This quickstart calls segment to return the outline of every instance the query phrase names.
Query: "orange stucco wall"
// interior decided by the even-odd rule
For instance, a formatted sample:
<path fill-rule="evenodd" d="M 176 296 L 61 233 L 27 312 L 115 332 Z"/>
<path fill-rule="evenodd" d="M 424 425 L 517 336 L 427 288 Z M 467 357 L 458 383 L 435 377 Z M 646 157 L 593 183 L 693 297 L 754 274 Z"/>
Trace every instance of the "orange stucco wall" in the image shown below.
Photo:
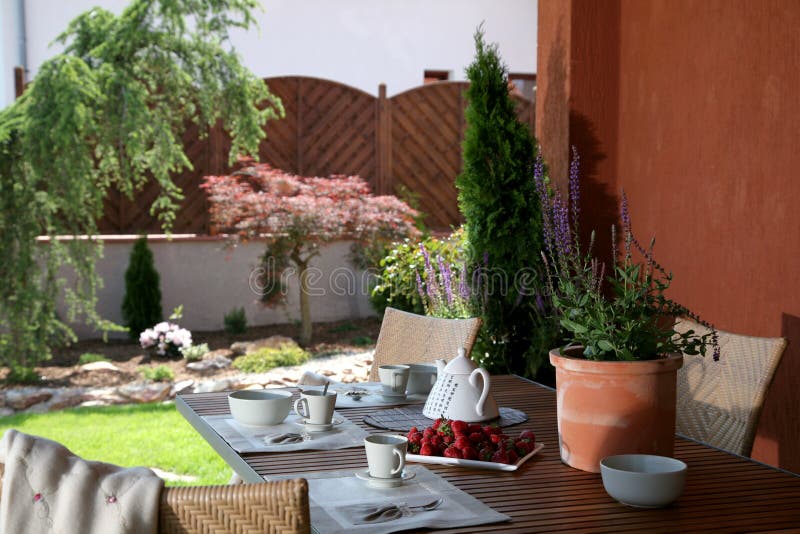
<path fill-rule="evenodd" d="M 634 229 L 642 242 L 657 236 L 656 257 L 676 275 L 670 295 L 724 330 L 759 336 L 785 336 L 791 341 L 766 400 L 752 457 L 800 473 L 800 193 L 800 2 L 793 0 L 609 0 L 603 3 L 583 0 L 539 0 L 539 94 L 548 93 L 550 80 L 567 80 L 560 90 L 568 102 L 563 110 L 537 101 L 538 136 L 547 138 L 547 121 L 569 126 L 569 141 L 578 147 L 588 168 L 584 226 L 608 227 L 619 191 L 623 187 L 631 202 Z M 543 143 L 546 156 L 564 159 L 564 151 L 556 143 Z M 563 48 L 562 62 L 552 61 L 557 36 Z M 561 68 L 567 73 L 551 76 Z"/>

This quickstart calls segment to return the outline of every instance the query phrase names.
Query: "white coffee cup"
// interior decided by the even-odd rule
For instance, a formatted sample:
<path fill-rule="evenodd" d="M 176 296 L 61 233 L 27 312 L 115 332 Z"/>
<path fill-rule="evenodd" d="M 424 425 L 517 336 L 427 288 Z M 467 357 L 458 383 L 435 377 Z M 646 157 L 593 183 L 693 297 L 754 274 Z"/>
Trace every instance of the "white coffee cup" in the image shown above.
<path fill-rule="evenodd" d="M 394 395 L 405 395 L 410 372 L 410 367 L 407 365 L 381 365 L 379 368 L 379 374 L 380 380 L 383 386 L 383 392 Z"/>
<path fill-rule="evenodd" d="M 407 450 L 408 439 L 406 437 L 393 434 L 373 434 L 364 439 L 370 476 L 377 478 L 401 478 L 405 465 L 405 458 Z"/>
<path fill-rule="evenodd" d="M 410 372 L 408 382 L 406 388 L 408 394 L 427 394 L 431 391 L 432 387 L 436 381 L 438 372 L 436 366 L 431 364 L 409 364 Z"/>
<path fill-rule="evenodd" d="M 332 391 L 324 393 L 321 391 L 310 390 L 302 392 L 300 398 L 296 400 L 293 407 L 295 412 L 306 420 L 308 423 L 320 425 L 331 424 L 335 407 L 337 393 Z"/>

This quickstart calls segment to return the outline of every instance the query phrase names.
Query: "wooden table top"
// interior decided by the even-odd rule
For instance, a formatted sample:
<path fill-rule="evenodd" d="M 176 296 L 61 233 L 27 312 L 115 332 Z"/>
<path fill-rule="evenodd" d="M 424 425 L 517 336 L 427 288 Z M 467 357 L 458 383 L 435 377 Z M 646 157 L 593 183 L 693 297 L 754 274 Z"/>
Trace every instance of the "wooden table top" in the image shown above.
<path fill-rule="evenodd" d="M 523 410 L 529 417 L 528 422 L 511 427 L 510 435 L 526 429 L 534 430 L 538 441 L 546 444 L 545 449 L 514 473 L 425 464 L 431 469 L 462 490 L 479 499 L 497 511 L 513 517 L 510 522 L 446 530 L 436 532 L 545 532 L 568 531 L 619 532 L 687 532 L 691 531 L 746 532 L 786 529 L 800 530 L 800 477 L 676 436 L 675 457 L 688 464 L 688 474 L 684 494 L 670 507 L 654 510 L 639 510 L 617 503 L 604 490 L 600 475 L 580 471 L 564 465 L 559 459 L 555 391 L 515 376 L 495 376 L 492 391 L 499 405 Z M 246 481 L 261 481 L 265 475 L 296 474 L 299 478 L 307 471 L 366 468 L 364 448 L 323 451 L 237 454 L 199 416 L 228 414 L 227 393 L 216 393 L 180 395 L 177 400 L 178 409 Z M 364 415 L 384 408 L 340 409 L 343 415 L 369 432 L 381 432 L 362 421 Z"/>

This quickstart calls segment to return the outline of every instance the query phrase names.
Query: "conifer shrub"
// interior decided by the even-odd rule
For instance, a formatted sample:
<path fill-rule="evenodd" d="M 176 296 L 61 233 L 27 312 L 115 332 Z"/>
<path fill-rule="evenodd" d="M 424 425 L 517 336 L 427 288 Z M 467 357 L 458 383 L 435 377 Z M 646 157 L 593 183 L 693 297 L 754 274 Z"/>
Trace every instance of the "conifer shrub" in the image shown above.
<path fill-rule="evenodd" d="M 225 332 L 229 334 L 238 334 L 245 333 L 247 328 L 247 321 L 245 311 L 243 307 L 237 307 L 239 308 L 234 308 L 229 312 L 224 315 L 223 319 Z"/>
<path fill-rule="evenodd" d="M 150 327 L 162 321 L 161 294 L 159 284 L 160 278 L 154 264 L 153 255 L 147 244 L 147 238 L 143 236 L 135 242 L 131 252 L 128 269 L 125 274 L 125 294 L 122 305 L 122 316 L 131 339 L 138 340 L 141 332 Z"/>
<path fill-rule="evenodd" d="M 543 280 L 541 273 L 542 227 L 541 211 L 533 176 L 538 147 L 527 127 L 518 120 L 508 89 L 507 67 L 501 61 L 496 44 L 485 44 L 483 30 L 479 27 L 475 34 L 476 57 L 466 70 L 470 85 L 466 92 L 468 103 L 465 114 L 467 126 L 463 143 L 463 170 L 456 180 L 460 209 L 464 217 L 468 239 L 466 254 L 470 272 L 479 272 L 473 279 L 473 290 L 481 294 L 484 327 L 472 356 L 493 372 L 511 372 L 534 377 L 552 342 L 541 311 Z"/>

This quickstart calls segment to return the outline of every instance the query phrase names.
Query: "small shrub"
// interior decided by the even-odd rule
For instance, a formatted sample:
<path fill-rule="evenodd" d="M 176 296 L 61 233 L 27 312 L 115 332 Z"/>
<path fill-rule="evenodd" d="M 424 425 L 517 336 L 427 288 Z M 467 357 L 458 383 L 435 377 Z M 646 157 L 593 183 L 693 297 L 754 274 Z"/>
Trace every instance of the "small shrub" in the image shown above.
<path fill-rule="evenodd" d="M 238 358 L 233 362 L 233 367 L 243 372 L 250 373 L 261 373 L 266 372 L 276 367 L 301 365 L 310 359 L 310 354 L 302 348 L 292 344 L 285 344 L 275 348 L 264 348 L 250 354 L 245 355 Z"/>
<path fill-rule="evenodd" d="M 137 369 L 145 379 L 156 382 L 166 382 L 174 379 L 174 373 L 171 368 L 165 365 L 158 365 L 160 366 L 152 367 L 142 366 Z"/>
<path fill-rule="evenodd" d="M 198 345 L 190 345 L 190 346 L 181 348 L 180 351 L 183 357 L 187 361 L 196 361 L 201 360 L 204 355 L 210 351 L 209 347 L 207 343 L 203 343 Z"/>
<path fill-rule="evenodd" d="M 85 353 L 80 356 L 78 361 L 79 365 L 83 365 L 96 362 L 107 362 L 110 360 L 101 354 L 93 353 Z"/>
<path fill-rule="evenodd" d="M 328 332 L 335 333 L 344 333 L 354 331 L 359 328 L 351 323 L 345 323 L 332 328 Z"/>
<path fill-rule="evenodd" d="M 185 347 L 190 347 L 192 344 L 191 331 L 181 328 L 177 324 L 166 322 L 161 322 L 152 328 L 148 328 L 141 333 L 139 337 L 140 346 L 144 349 L 147 349 L 159 356 L 179 357 L 181 354 L 180 350 Z"/>
<path fill-rule="evenodd" d="M 359 336 L 352 339 L 352 344 L 356 346 L 366 346 L 371 345 L 375 343 L 373 339 L 369 336 Z"/>
<path fill-rule="evenodd" d="M 234 308 L 229 312 L 224 315 L 224 330 L 229 334 L 240 334 L 246 332 L 247 322 L 245 311 L 243 307 Z"/>
<path fill-rule="evenodd" d="M 373 308 L 381 315 L 387 306 L 418 314 L 425 314 L 424 306 L 419 294 L 416 275 L 425 276 L 425 260 L 418 242 L 407 239 L 396 244 L 380 262 L 380 270 L 377 281 L 370 294 L 370 300 Z M 458 229 L 449 236 L 444 238 L 429 237 L 421 242 L 430 255 L 435 259 L 441 256 L 443 261 L 450 265 L 462 265 L 464 260 L 464 248 L 466 244 L 466 235 L 463 229 Z M 438 273 L 438 261 L 433 261 L 433 270 Z"/>
<path fill-rule="evenodd" d="M 134 340 L 138 339 L 141 332 L 162 320 L 161 295 L 159 284 L 159 275 L 155 267 L 152 253 L 147 244 L 147 238 L 144 236 L 137 240 L 131 251 L 128 269 L 125 274 L 125 294 L 122 305 L 122 316 L 130 337 Z"/>
<path fill-rule="evenodd" d="M 16 384 L 36 384 L 41 381 L 41 377 L 35 369 L 22 366 L 10 366 L 8 374 L 5 379 L 7 383 Z"/>

